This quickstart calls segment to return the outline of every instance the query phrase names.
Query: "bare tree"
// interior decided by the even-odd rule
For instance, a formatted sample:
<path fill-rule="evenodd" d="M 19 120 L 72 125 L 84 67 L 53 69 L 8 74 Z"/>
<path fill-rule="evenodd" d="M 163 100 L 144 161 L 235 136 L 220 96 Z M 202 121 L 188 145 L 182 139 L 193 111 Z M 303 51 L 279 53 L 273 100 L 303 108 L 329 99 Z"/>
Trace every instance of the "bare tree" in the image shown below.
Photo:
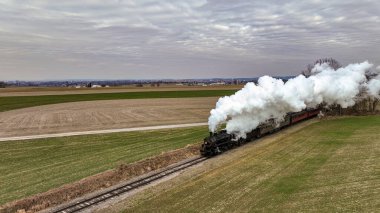
<path fill-rule="evenodd" d="M 377 106 L 379 102 L 379 99 L 378 99 L 374 97 L 369 97 L 367 98 L 368 106 L 368 111 L 371 112 L 375 112 L 377 110 Z M 367 70 L 365 73 L 365 75 L 367 79 L 367 81 L 369 81 L 374 78 L 376 78 L 379 74 L 376 72 L 372 70 Z"/>
<path fill-rule="evenodd" d="M 372 103 L 372 112 L 376 112 L 377 109 L 377 105 L 379 101 L 379 99 L 374 99 Z"/>
<path fill-rule="evenodd" d="M 326 63 L 335 70 L 340 69 L 338 68 L 342 67 L 340 63 L 336 60 L 332 58 L 322 58 L 324 59 L 320 59 L 316 60 L 313 64 L 308 64 L 305 70 L 304 70 L 300 73 L 302 74 L 306 77 L 308 77 L 312 75 L 312 69 L 313 69 L 315 65 L 319 64 L 320 65 Z"/>
<path fill-rule="evenodd" d="M 366 70 L 365 75 L 367 79 L 367 81 L 371 80 L 371 79 L 375 78 L 380 74 L 370 69 L 368 70 Z"/>

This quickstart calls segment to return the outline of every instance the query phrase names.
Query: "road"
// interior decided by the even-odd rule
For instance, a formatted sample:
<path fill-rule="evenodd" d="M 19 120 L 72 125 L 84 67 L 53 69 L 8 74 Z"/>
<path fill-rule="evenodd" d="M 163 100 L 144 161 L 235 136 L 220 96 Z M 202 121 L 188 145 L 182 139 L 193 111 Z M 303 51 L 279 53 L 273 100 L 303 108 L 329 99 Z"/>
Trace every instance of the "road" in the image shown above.
<path fill-rule="evenodd" d="M 200 126 L 204 126 L 208 124 L 206 123 L 191 123 L 187 124 L 165 125 L 156 126 L 140 127 L 129 128 L 113 129 L 104 130 L 82 131 L 74 132 L 58 133 L 52 134 L 32 135 L 26 136 L 10 137 L 6 137 L 0 138 L 0 142 L 9 141 L 28 140 L 37 139 L 50 138 L 59 137 L 76 136 L 83 135 L 104 134 L 108 133 L 127 132 L 139 131 L 156 130 L 163 129 L 180 128 L 191 127 Z"/>

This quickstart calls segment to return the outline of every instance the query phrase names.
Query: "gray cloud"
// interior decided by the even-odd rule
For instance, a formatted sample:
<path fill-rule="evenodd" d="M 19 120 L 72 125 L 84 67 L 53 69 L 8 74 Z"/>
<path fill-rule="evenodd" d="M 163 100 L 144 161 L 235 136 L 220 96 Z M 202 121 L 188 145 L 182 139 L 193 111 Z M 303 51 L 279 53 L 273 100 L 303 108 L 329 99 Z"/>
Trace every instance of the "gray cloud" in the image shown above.
<path fill-rule="evenodd" d="M 321 57 L 333 57 L 344 64 L 367 60 L 379 65 L 380 35 L 380 1 L 336 1 L 277 1 L 271 0 L 261 1 L 193 0 L 173 1 L 115 0 L 111 1 L 91 0 L 44 1 L 40 0 L 23 1 L 19 0 L 0 0 L 0 79 L 51 79 L 104 78 L 110 79 L 143 78 L 183 78 L 206 77 L 251 77 L 265 74 L 276 75 L 297 74 L 307 64 Z"/>

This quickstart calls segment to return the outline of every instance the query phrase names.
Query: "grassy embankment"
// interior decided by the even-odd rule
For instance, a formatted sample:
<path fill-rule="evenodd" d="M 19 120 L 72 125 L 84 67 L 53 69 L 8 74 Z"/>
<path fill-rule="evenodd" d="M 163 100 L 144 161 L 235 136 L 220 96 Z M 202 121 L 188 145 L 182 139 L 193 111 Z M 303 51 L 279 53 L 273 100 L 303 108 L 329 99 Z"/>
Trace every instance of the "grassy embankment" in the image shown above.
<path fill-rule="evenodd" d="M 157 155 L 163 152 L 184 147 L 188 144 L 200 143 L 202 139 L 207 133 L 207 127 L 195 127 L 188 128 L 153 131 L 122 133 L 54 138 L 23 141 L 0 142 L 0 205 L 13 200 L 21 198 L 41 192 L 69 183 L 79 180 L 85 177 L 105 171 L 109 169 L 115 168 L 119 165 L 133 162 Z"/>
<path fill-rule="evenodd" d="M 0 97 L 0 112 L 29 107 L 51 104 L 85 101 L 104 100 L 131 99 L 163 98 L 180 98 L 203 97 L 212 97 L 230 95 L 237 91 L 235 90 L 197 90 L 195 91 L 160 91 L 138 92 L 109 93 L 85 94 L 58 95 L 29 96 L 20 96 L 4 97 Z"/>
<path fill-rule="evenodd" d="M 355 212 L 377 212 L 380 208 L 380 116 L 369 116 L 367 117 L 353 117 L 319 122 L 292 134 L 282 136 L 275 140 L 265 139 L 258 145 L 249 145 L 244 149 L 236 150 L 233 156 L 223 156 L 206 171 L 201 174 L 189 175 L 181 180 L 175 181 L 166 189 L 163 185 L 161 190 L 151 190 L 140 195 L 134 200 L 132 208 L 125 210 L 125 212 L 265 212 L 338 212 L 344 211 Z"/>

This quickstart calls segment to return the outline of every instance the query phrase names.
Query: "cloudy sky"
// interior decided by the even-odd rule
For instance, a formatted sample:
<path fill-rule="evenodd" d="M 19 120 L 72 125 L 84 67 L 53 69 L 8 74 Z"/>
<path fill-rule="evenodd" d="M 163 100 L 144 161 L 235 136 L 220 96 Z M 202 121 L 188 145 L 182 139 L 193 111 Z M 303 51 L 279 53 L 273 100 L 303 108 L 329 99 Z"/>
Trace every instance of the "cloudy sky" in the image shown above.
<path fill-rule="evenodd" d="M 308 64 L 321 57 L 332 57 L 344 64 L 368 60 L 376 65 L 380 65 L 380 0 L 343 0 L 313 1 L 233 0 L 189 0 L 175 1 L 163 0 L 157 1 L 135 0 L 68 0 L 62 1 L 50 0 L 0 0 L 0 80 L 93 79 L 189 78 L 218 77 L 252 77 L 264 75 L 288 75 L 297 74 Z"/>

